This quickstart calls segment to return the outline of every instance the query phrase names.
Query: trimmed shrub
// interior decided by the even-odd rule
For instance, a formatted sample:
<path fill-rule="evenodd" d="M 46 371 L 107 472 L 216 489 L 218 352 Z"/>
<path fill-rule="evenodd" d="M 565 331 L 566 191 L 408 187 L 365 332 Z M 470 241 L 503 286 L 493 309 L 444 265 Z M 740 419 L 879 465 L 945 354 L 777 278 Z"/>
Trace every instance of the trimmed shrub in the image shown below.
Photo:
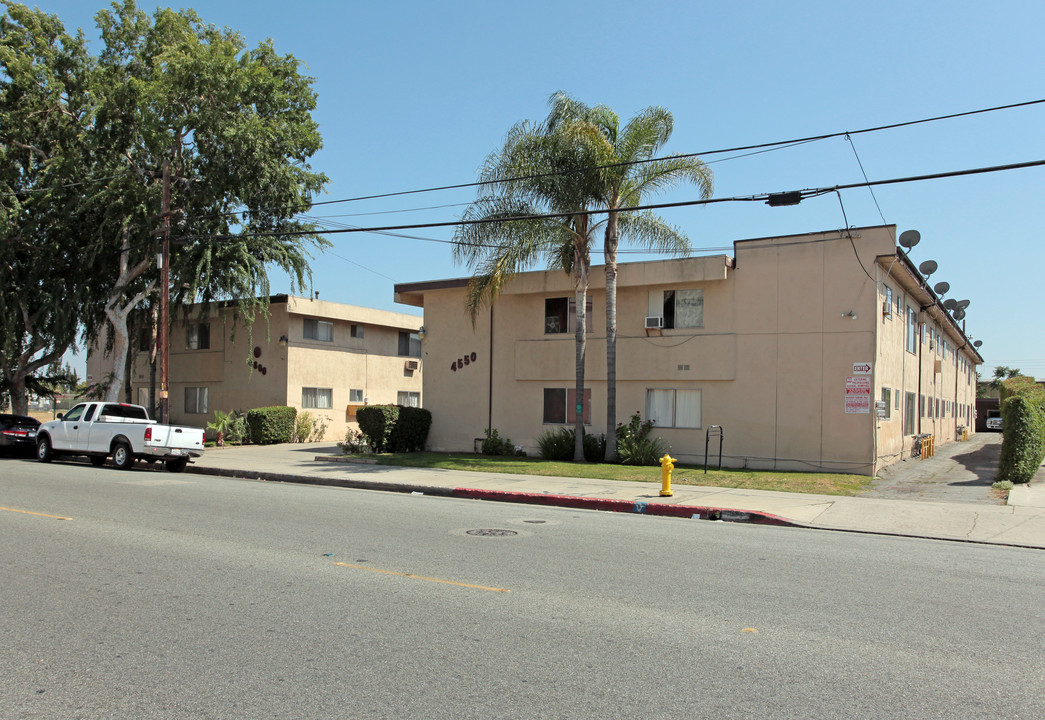
<path fill-rule="evenodd" d="M 570 461 L 574 458 L 575 437 L 574 428 L 564 426 L 553 429 L 545 429 L 537 439 L 540 455 L 543 459 L 559 461 Z"/>
<path fill-rule="evenodd" d="M 482 442 L 481 447 L 481 454 L 485 455 L 500 456 L 525 456 L 525 452 L 516 448 L 511 439 L 501 437 L 496 429 L 485 429 L 485 438 Z"/>
<path fill-rule="evenodd" d="M 1031 480 L 1045 459 L 1045 392 L 1029 378 L 1017 377 L 1002 382 L 1002 392 L 1001 413 L 1004 432 L 999 467 L 998 480 L 1025 483 Z"/>
<path fill-rule="evenodd" d="M 649 436 L 654 424 L 652 420 L 642 420 L 638 412 L 631 416 L 628 424 L 619 424 L 617 430 L 617 455 L 619 463 L 629 465 L 656 466 L 660 464 L 660 458 L 670 451 L 670 447 L 663 439 Z"/>
<path fill-rule="evenodd" d="M 544 459 L 560 461 L 570 461 L 574 459 L 576 437 L 574 428 L 570 426 L 564 426 L 553 429 L 547 429 L 538 437 L 537 441 L 541 456 Z M 588 462 L 602 462 L 605 457 L 606 440 L 605 435 L 585 433 L 582 440 L 584 459 Z"/>
<path fill-rule="evenodd" d="M 400 407 L 395 405 L 371 405 L 356 409 L 356 417 L 360 430 L 364 435 L 369 446 L 376 454 L 390 451 L 390 440 L 399 416 Z"/>
<path fill-rule="evenodd" d="M 283 443 L 290 443 L 293 438 L 297 411 L 295 407 L 283 406 L 272 406 L 248 410 L 246 417 L 246 422 L 251 442 L 260 445 Z"/>
<path fill-rule="evenodd" d="M 393 427 L 389 441 L 389 451 L 394 452 L 415 452 L 424 450 L 432 421 L 431 411 L 422 408 L 407 406 L 398 406 L 398 416 Z"/>

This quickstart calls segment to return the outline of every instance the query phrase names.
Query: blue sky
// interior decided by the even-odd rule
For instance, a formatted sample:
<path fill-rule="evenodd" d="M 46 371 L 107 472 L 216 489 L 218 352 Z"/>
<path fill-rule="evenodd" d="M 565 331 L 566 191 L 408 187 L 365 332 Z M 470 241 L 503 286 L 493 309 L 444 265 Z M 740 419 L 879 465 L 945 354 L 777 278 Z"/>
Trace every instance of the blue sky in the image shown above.
<path fill-rule="evenodd" d="M 205 21 L 239 31 L 251 45 L 270 36 L 279 52 L 293 54 L 316 81 L 324 146 L 312 164 L 332 179 L 320 201 L 470 182 L 484 159 L 515 121 L 544 118 L 549 94 L 561 89 L 590 104 L 607 103 L 624 119 L 650 105 L 665 105 L 675 116 L 675 132 L 665 151 L 687 153 L 843 131 L 1045 98 L 1041 30 L 1045 25 L 1045 4 L 1037 0 L 992 2 L 934 1 L 720 3 L 652 0 L 647 2 L 536 0 L 527 3 L 463 2 L 200 0 L 192 5 Z M 951 297 L 971 299 L 966 332 L 983 342 L 984 376 L 1002 364 L 1045 378 L 1045 355 L 1042 224 L 1039 214 L 1045 167 L 875 189 L 881 215 L 867 189 L 846 190 L 842 196 L 849 225 L 893 224 L 922 233 L 911 259 L 940 263 L 932 282 L 948 281 Z M 840 138 L 714 163 L 717 198 L 854 183 L 863 179 L 853 146 L 871 180 L 1045 159 L 1045 104 L 906 128 Z M 370 234 L 330 235 L 334 248 L 313 262 L 314 284 L 322 299 L 404 312 L 416 311 L 393 303 L 393 283 L 465 276 L 468 269 L 453 264 L 448 244 Z M 687 232 L 695 246 L 720 248 L 740 239 L 833 229 L 845 224 L 834 194 L 775 209 L 760 203 L 718 204 L 663 213 Z M 324 222 L 369 226 L 455 220 L 475 192 L 457 190 L 315 207 Z M 83 30 L 98 48 L 93 16 L 104 4 L 89 0 L 41 0 L 36 6 Z M 448 229 L 407 233 L 444 242 L 453 235 Z M 665 202 L 696 198 L 693 189 L 660 196 Z M 273 275 L 273 293 L 290 290 L 285 278 Z M 650 258 L 632 253 L 621 260 Z"/>

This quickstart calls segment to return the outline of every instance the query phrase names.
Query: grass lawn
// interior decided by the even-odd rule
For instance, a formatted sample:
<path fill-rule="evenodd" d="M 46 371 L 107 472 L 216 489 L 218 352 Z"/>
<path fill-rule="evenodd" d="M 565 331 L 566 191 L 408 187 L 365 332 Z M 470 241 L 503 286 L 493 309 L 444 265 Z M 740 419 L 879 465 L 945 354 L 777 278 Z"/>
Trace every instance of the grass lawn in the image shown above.
<path fill-rule="evenodd" d="M 640 467 L 609 464 L 560 462 L 524 457 L 499 457 L 460 453 L 422 453 L 387 454 L 375 455 L 378 464 L 386 465 L 533 475 L 590 478 L 661 483 L 660 467 Z M 853 496 L 870 483 L 870 477 L 848 474 L 744 470 L 724 469 L 720 471 L 709 469 L 705 475 L 702 467 L 677 464 L 672 474 L 672 485 L 690 485 L 835 495 Z"/>

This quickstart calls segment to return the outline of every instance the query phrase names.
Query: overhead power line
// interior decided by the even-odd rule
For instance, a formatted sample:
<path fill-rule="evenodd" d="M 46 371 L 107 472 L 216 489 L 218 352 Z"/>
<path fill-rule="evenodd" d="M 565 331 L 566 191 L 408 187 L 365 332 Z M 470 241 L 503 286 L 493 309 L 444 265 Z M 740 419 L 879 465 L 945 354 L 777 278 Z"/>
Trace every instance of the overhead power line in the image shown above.
<path fill-rule="evenodd" d="M 756 202 L 763 201 L 771 205 L 794 205 L 802 200 L 844 190 L 959 177 L 1044 166 L 1045 159 L 1026 162 L 872 181 L 784 192 L 650 204 L 620 208 L 617 212 L 631 212 L 735 202 Z M 561 218 L 579 215 L 600 215 L 610 213 L 606 208 L 571 212 L 527 215 L 508 218 L 496 218 L 370 227 L 352 227 L 319 231 L 318 234 L 371 233 L 384 233 L 407 230 L 454 227 L 473 225 Z M 211 239 L 215 240 L 248 237 L 315 235 L 318 231 L 246 233 L 237 235 L 200 236 L 186 235 L 183 240 Z M 428 239 L 437 242 L 453 244 L 452 240 Z"/>
<path fill-rule="evenodd" d="M 688 158 L 742 152 L 747 154 L 712 162 L 720 162 L 827 139 L 875 132 L 1011 109 L 1043 104 L 1045 99 L 1028 101 L 877 126 L 850 131 L 840 131 L 781 141 L 777 141 L 659 157 L 650 159 L 606 164 L 578 170 L 553 172 L 492 180 L 463 183 L 345 198 L 305 204 L 267 208 L 266 211 L 307 209 L 320 206 L 459 189 L 470 188 L 542 178 L 595 169 L 605 169 L 629 165 L 652 163 L 671 158 Z M 220 217 L 239 215 L 247 211 L 238 211 L 197 217 L 201 218 Z"/>

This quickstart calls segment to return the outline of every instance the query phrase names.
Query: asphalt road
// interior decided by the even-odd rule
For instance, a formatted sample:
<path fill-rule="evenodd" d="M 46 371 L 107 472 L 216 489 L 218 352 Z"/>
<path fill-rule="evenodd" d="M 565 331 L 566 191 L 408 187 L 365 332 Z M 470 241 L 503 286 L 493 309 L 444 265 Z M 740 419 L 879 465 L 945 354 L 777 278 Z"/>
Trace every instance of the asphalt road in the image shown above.
<path fill-rule="evenodd" d="M 858 718 L 1045 717 L 1045 552 L 1011 548 L 560 509 L 161 473 L 0 460 L 0 716 L 7 718 Z M 473 535 L 475 530 L 517 533 Z"/>

